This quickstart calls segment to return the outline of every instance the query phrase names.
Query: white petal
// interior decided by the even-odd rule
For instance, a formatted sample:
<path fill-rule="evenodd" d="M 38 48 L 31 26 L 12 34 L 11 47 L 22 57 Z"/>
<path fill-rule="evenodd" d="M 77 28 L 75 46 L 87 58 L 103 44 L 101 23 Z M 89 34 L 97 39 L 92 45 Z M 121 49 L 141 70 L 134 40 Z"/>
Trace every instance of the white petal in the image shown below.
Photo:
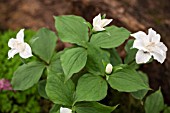
<path fill-rule="evenodd" d="M 142 42 L 144 46 L 147 46 L 149 42 L 149 38 L 148 37 L 144 32 L 140 31 L 138 32 L 137 32 L 133 34 L 130 35 L 132 36 L 137 40 Z"/>
<path fill-rule="evenodd" d="M 10 40 L 9 38 L 8 45 L 10 48 L 15 48 L 15 43 L 18 41 L 16 39 L 12 38 Z"/>
<path fill-rule="evenodd" d="M 152 49 L 151 52 L 153 53 L 157 53 L 163 56 L 164 56 L 165 52 L 163 49 L 158 46 L 155 46 L 150 49 Z"/>
<path fill-rule="evenodd" d="M 145 47 L 145 45 L 143 41 L 144 40 L 135 40 L 133 44 L 133 48 L 136 48 L 140 50 L 147 51 L 148 51 Z"/>
<path fill-rule="evenodd" d="M 150 53 L 143 53 L 145 52 L 141 50 L 137 50 L 139 51 L 136 53 L 136 62 L 137 64 L 146 63 L 150 60 L 151 56 Z"/>
<path fill-rule="evenodd" d="M 101 22 L 101 27 L 104 27 L 109 24 L 112 20 L 113 19 L 102 19 Z"/>
<path fill-rule="evenodd" d="M 148 36 L 150 40 L 150 42 L 151 42 L 159 43 L 160 41 L 160 37 L 161 39 L 160 34 L 157 34 L 156 31 L 154 31 L 151 27 L 148 31 Z"/>
<path fill-rule="evenodd" d="M 19 54 L 22 58 L 26 58 L 24 59 L 31 57 L 32 55 L 33 57 L 31 48 L 26 42 L 25 44 L 25 49 L 21 52 Z"/>
<path fill-rule="evenodd" d="M 8 59 L 13 58 L 16 53 L 17 55 L 18 51 L 16 49 L 12 49 L 8 51 Z"/>
<path fill-rule="evenodd" d="M 155 53 L 150 53 L 152 54 L 154 59 L 161 63 L 163 63 L 166 58 L 166 53 L 165 51 L 164 55 L 162 55 L 158 53 L 154 52 Z"/>
<path fill-rule="evenodd" d="M 105 71 L 107 74 L 111 74 L 113 68 L 112 64 L 108 63 L 110 64 L 107 64 Z"/>
<path fill-rule="evenodd" d="M 16 38 L 17 40 L 21 42 L 24 42 L 24 29 L 22 29 L 17 33 Z"/>
<path fill-rule="evenodd" d="M 60 109 L 60 113 L 72 113 L 72 110 L 70 109 L 61 107 Z"/>
<path fill-rule="evenodd" d="M 94 26 L 93 29 L 95 31 L 101 31 L 105 30 L 105 29 L 99 26 Z"/>
<path fill-rule="evenodd" d="M 160 42 L 157 44 L 162 50 L 167 51 L 169 49 L 161 42 Z"/>
<path fill-rule="evenodd" d="M 138 31 L 138 32 L 131 34 L 130 35 L 134 37 L 136 39 L 141 39 L 144 40 L 142 39 L 148 36 L 142 31 Z"/>
<path fill-rule="evenodd" d="M 160 42 L 151 48 L 151 52 L 161 54 L 159 55 L 166 56 L 165 53 L 166 55 L 167 47 L 161 42 Z"/>
<path fill-rule="evenodd" d="M 101 15 L 99 13 L 93 20 L 93 26 L 95 26 L 99 25 L 100 27 L 101 19 Z"/>

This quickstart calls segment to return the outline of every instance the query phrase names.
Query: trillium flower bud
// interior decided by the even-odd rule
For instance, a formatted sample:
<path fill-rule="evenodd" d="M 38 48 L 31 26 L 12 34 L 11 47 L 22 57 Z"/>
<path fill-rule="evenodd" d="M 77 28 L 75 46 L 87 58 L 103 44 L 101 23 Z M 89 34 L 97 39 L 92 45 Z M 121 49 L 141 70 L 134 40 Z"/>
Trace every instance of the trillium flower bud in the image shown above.
<path fill-rule="evenodd" d="M 61 107 L 60 109 L 60 113 L 72 113 L 72 110 L 68 108 Z"/>
<path fill-rule="evenodd" d="M 111 74 L 112 72 L 113 67 L 112 64 L 108 63 L 110 64 L 107 64 L 105 71 L 107 74 Z"/>

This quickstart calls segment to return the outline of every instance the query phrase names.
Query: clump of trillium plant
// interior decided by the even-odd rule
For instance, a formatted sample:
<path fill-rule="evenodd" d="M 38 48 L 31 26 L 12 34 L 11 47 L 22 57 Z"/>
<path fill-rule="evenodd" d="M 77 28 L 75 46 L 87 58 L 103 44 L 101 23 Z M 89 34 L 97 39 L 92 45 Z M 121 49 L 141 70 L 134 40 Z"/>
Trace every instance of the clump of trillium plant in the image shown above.
<path fill-rule="evenodd" d="M 99 14 L 93 19 L 93 23 L 92 25 L 81 17 L 72 15 L 58 16 L 54 17 L 55 21 L 55 26 L 57 31 L 57 35 L 52 31 L 46 28 L 41 29 L 31 38 L 29 46 L 24 40 L 24 29 L 21 29 L 18 33 L 15 39 L 10 39 L 8 45 L 11 49 L 8 53 L 8 58 L 13 58 L 15 54 L 19 53 L 20 56 L 23 60 L 32 56 L 37 57 L 36 61 L 26 62 L 18 68 L 15 72 L 11 82 L 14 90 L 25 90 L 38 83 L 38 90 L 40 95 L 46 99 L 48 99 L 54 103 L 54 106 L 51 108 L 50 113 L 109 113 L 114 112 L 118 105 L 111 106 L 107 106 L 99 102 L 105 98 L 109 89 L 109 85 L 114 90 L 121 92 L 128 92 L 135 98 L 144 101 L 144 108 L 147 113 L 157 113 L 164 109 L 163 97 L 161 91 L 159 90 L 143 99 L 147 93 L 151 89 L 149 86 L 147 75 L 138 70 L 140 64 L 151 62 L 155 58 L 158 62 L 163 63 L 166 57 L 167 48 L 160 40 L 160 35 L 155 32 L 152 28 L 150 28 L 147 35 L 142 31 L 132 34 L 126 29 L 121 27 L 111 26 L 106 27 L 113 19 L 107 19 Z M 125 47 L 126 55 L 124 59 L 120 57 L 115 48 L 118 47 L 128 39 L 130 35 L 136 38 L 128 41 Z M 58 52 L 55 51 L 56 43 L 59 37 L 61 41 L 71 43 L 73 46 Z M 152 104 L 158 102 L 156 101 L 159 100 L 159 104 Z"/>

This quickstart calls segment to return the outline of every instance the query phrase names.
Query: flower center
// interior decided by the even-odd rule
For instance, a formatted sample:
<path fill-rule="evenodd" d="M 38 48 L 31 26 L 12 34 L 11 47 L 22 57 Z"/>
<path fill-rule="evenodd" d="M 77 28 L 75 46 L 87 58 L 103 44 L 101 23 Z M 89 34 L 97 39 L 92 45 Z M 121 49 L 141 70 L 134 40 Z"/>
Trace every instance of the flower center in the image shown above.
<path fill-rule="evenodd" d="M 153 42 L 149 42 L 146 47 L 146 49 L 147 49 L 151 52 L 155 46 L 155 43 Z"/>
<path fill-rule="evenodd" d="M 25 43 L 17 41 L 18 42 L 14 43 L 14 47 L 20 52 L 24 51 L 26 46 L 25 47 Z"/>

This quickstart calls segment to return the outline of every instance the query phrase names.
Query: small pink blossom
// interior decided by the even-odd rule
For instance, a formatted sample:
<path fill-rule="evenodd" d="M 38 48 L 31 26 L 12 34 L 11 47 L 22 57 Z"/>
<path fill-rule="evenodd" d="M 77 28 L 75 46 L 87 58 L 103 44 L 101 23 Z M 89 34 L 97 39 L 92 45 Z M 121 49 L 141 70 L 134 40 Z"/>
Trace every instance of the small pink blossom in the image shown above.
<path fill-rule="evenodd" d="M 0 80 L 0 91 L 3 90 L 13 90 L 9 80 L 3 78 L 1 79 Z"/>

